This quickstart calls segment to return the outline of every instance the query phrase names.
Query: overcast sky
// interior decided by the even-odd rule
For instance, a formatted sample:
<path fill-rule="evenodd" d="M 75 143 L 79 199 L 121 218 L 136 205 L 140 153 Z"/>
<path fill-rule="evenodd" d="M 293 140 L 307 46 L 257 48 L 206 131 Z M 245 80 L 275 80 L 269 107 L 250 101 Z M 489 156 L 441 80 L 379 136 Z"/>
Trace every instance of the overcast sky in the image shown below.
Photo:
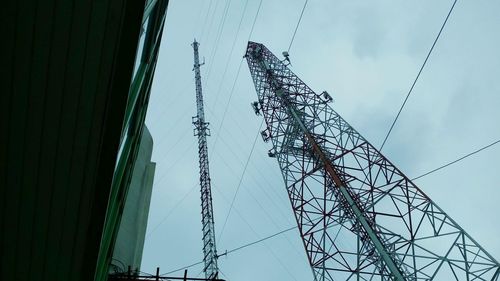
<path fill-rule="evenodd" d="M 200 55 L 207 63 L 201 68 L 206 120 L 210 122 L 209 153 L 218 253 L 223 252 L 295 225 L 294 219 L 276 159 L 266 157 L 270 144 L 258 139 L 224 232 L 220 234 L 262 118 L 253 114 L 250 104 L 257 96 L 245 61 L 236 80 L 238 67 L 242 59 L 259 1 L 249 0 L 244 14 L 245 0 L 212 1 L 170 0 L 146 122 L 154 139 L 153 161 L 157 163 L 141 271 L 154 272 L 158 265 L 162 273 L 203 260 L 197 148 L 190 117 L 196 114 L 192 40 L 196 37 L 200 44 Z M 310 0 L 290 52 L 293 71 L 316 92 L 327 90 L 333 97 L 335 110 L 376 147 L 380 146 L 451 6 L 452 1 L 352 1 Z M 411 179 L 500 138 L 500 55 L 500 1 L 469 0 L 458 2 L 384 149 L 384 154 Z M 417 185 L 455 220 L 496 259 L 500 259 L 500 144 L 416 181 Z M 218 259 L 223 278 L 230 280 L 313 280 L 297 229 L 250 247 Z M 264 44 L 277 55 L 287 49 L 304 2 L 300 0 L 264 0 L 250 39 Z M 189 276 L 202 276 L 200 265 L 189 269 Z M 227 113 L 219 131 L 226 107 Z M 224 22 L 226 2 L 228 11 Z"/>

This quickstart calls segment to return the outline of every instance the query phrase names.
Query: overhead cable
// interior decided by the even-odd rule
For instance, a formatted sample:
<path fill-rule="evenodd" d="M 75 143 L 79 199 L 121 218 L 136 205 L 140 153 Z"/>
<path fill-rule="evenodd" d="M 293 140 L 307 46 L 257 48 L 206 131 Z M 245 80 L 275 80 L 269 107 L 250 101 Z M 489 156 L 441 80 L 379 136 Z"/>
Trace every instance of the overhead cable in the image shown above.
<path fill-rule="evenodd" d="M 234 91 L 239 75 L 243 62 L 244 58 L 242 57 L 240 61 L 232 87 L 230 93 L 228 100 L 226 104 L 224 112 L 222 117 L 221 120 L 218 131 L 216 132 L 216 136 L 212 146 L 212 150 L 215 149 L 215 144 L 216 146 L 217 141 L 227 113 Z M 254 29 L 256 21 L 258 17 L 261 8 L 262 2 L 263 0 L 259 1 L 259 5 L 253 21 L 251 29 L 247 41 L 249 41 Z"/>
<path fill-rule="evenodd" d="M 205 29 L 207 25 L 208 16 L 209 16 L 212 5 L 213 0 L 210 0 L 206 15 L 205 16 L 204 22 L 202 28 L 200 35 L 200 41 L 203 36 L 205 31 Z"/>
<path fill-rule="evenodd" d="M 219 257 L 225 256 L 229 254 L 240 250 L 260 243 L 264 241 L 297 228 L 297 226 L 293 226 L 271 235 L 265 237 L 260 239 L 232 249 L 218 256 Z M 203 261 L 199 261 L 201 262 L 194 263 L 168 272 L 161 275 L 162 276 L 163 276 L 179 271 L 193 267 L 202 263 L 203 263 Z"/>
<path fill-rule="evenodd" d="M 173 270 L 170 271 L 162 274 L 159 276 L 164 276 L 180 271 L 193 267 L 197 265 L 199 265 L 205 262 L 203 261 L 199 261 L 201 262 L 197 262 L 180 268 Z"/>
<path fill-rule="evenodd" d="M 217 33 L 214 47 L 213 48 L 211 54 L 212 54 L 209 63 L 208 71 L 206 72 L 206 76 L 207 82 L 214 64 L 214 59 L 218 49 L 220 39 L 222 35 L 227 17 L 230 5 L 231 0 L 227 0 L 224 9 L 222 18 L 217 29 Z"/>
<path fill-rule="evenodd" d="M 250 152 L 248 156 L 243 170 L 237 187 L 231 202 L 230 207 L 226 216 L 225 220 L 218 238 L 218 242 L 220 242 L 221 238 L 226 226 L 228 220 L 232 209 L 239 190 L 240 190 L 241 185 L 250 160 L 254 150 L 258 137 L 260 134 L 261 129 L 264 122 L 264 120 L 262 120 L 256 135 L 253 142 Z"/>
<path fill-rule="evenodd" d="M 288 48 L 287 52 L 289 52 L 291 48 L 293 42 L 297 31 L 299 26 L 304 12 L 307 4 L 308 2 L 308 0 L 306 0 L 304 3 L 301 13 L 299 18 L 295 29 L 291 40 Z"/>
<path fill-rule="evenodd" d="M 251 246 L 272 238 L 279 235 L 297 228 L 297 226 L 293 226 L 273 234 L 260 239 L 246 244 L 227 251 L 220 255 L 218 255 L 218 257 L 225 256 L 229 254 Z"/>
<path fill-rule="evenodd" d="M 176 209 L 176 208 L 180 206 L 185 199 L 187 199 L 187 198 L 198 185 L 198 183 L 195 183 L 185 195 L 178 201 L 175 204 L 170 210 L 155 227 L 144 237 L 147 238 L 159 228 L 170 216 Z"/>
<path fill-rule="evenodd" d="M 439 38 L 448 20 L 450 15 L 452 12 L 457 1 L 458 0 L 455 0 L 452 5 L 434 41 L 421 67 L 407 94 L 389 130 L 387 133 L 381 146 L 378 151 L 382 151 L 382 150 L 398 119 L 406 103 L 416 84 L 429 58 Z"/>
<path fill-rule="evenodd" d="M 240 31 L 242 23 L 248 4 L 248 0 L 246 0 L 240 20 L 237 29 L 236 34 L 233 41 L 226 63 L 223 73 L 222 78 L 215 96 L 215 102 L 212 104 L 216 105 L 217 103 L 218 97 L 220 93 L 224 79 L 226 76 L 230 60 L 232 57 L 233 52 L 237 41 L 238 35 Z"/>
<path fill-rule="evenodd" d="M 217 12 L 218 4 L 222 1 L 216 1 L 216 3 L 212 14 L 210 18 L 210 22 L 206 27 L 208 27 L 207 32 L 207 36 L 211 35 L 210 34 L 211 29 L 213 25 L 214 20 L 216 12 Z M 200 38 L 200 42 L 204 42 L 205 30 L 203 30 Z M 205 26 L 203 27 L 204 29 L 205 27 Z"/>
<path fill-rule="evenodd" d="M 412 179 L 413 181 L 421 178 L 449 166 L 458 162 L 475 154 L 492 146 L 498 143 L 500 143 L 500 140 L 498 140 L 485 146 L 472 152 L 457 159 L 439 167 L 432 170 L 423 174 Z"/>
<path fill-rule="evenodd" d="M 254 28 L 256 23 L 256 21 L 260 12 L 261 7 L 263 0 L 260 0 L 258 8 L 253 21 L 251 29 L 249 34 L 247 42 L 248 41 L 249 41 L 251 36 L 253 33 Z"/>

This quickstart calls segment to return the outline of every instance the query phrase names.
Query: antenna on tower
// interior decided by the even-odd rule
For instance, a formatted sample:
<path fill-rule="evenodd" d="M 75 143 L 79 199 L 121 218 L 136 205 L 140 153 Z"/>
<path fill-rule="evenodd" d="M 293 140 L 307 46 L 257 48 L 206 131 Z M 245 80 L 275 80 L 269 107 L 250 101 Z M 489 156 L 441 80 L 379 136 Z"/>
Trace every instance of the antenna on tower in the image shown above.
<path fill-rule="evenodd" d="M 201 80 L 200 67 L 204 62 L 200 64 L 198 50 L 199 43 L 195 39 L 192 45 L 194 50 L 194 69 L 195 73 L 196 93 L 197 115 L 192 118 L 194 126 L 194 135 L 198 137 L 199 166 L 200 172 L 200 190 L 201 194 L 203 245 L 205 278 L 209 280 L 218 279 L 217 253 L 216 248 L 214 221 L 212 202 L 211 186 L 210 182 L 208 153 L 207 140 L 207 136 L 210 136 L 209 123 L 205 121 L 202 89 Z"/>

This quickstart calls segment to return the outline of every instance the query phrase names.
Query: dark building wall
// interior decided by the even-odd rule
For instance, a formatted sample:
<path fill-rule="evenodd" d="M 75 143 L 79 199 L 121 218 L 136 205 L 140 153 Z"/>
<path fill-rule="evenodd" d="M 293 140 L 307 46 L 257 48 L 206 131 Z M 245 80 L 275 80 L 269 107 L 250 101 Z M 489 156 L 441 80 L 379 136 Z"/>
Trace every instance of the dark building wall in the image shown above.
<path fill-rule="evenodd" d="M 130 140 L 140 139 L 156 57 L 153 51 L 159 43 L 167 2 L 150 0 L 126 1 L 119 0 L 99 1 L 20 0 L 3 2 L 0 11 L 2 31 L 0 115 L 0 280 L 93 280 L 98 277 L 103 281 L 109 262 L 108 257 L 127 191 L 128 170 L 135 159 L 137 141 L 127 142 L 127 157 L 120 174 L 116 172 L 117 156 L 126 133 Z M 155 12 L 157 20 L 152 23 L 153 40 L 148 41 L 146 61 L 150 64 L 141 70 L 145 82 L 131 85 L 134 80 L 133 69 L 145 11 Z"/>

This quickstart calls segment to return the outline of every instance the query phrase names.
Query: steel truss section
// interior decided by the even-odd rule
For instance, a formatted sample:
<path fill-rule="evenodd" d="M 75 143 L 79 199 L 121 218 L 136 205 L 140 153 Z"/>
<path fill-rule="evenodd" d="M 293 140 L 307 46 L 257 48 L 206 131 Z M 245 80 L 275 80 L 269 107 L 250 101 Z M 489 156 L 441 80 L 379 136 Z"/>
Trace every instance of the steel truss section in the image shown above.
<path fill-rule="evenodd" d="M 194 65 L 196 88 L 197 116 L 193 117 L 194 131 L 194 135 L 198 137 L 199 168 L 200 170 L 200 184 L 202 215 L 203 248 L 204 256 L 204 270 L 206 279 L 214 279 L 218 277 L 218 271 L 216 245 L 215 236 L 214 219 L 212 203 L 211 185 L 210 181 L 209 164 L 207 141 L 207 137 L 211 134 L 208 127 L 209 123 L 205 122 L 203 100 L 201 80 L 200 67 L 198 48 L 199 44 L 196 40 L 192 44 L 194 51 Z"/>
<path fill-rule="evenodd" d="M 331 97 L 326 93 L 316 94 L 262 44 L 249 42 L 245 54 L 258 97 L 257 110 L 263 114 L 267 127 L 262 133 L 265 140 L 271 140 L 273 147 L 269 154 L 278 160 L 307 255 L 316 280 L 499 280 L 500 264 L 408 178 L 332 109 L 329 104 Z"/>

